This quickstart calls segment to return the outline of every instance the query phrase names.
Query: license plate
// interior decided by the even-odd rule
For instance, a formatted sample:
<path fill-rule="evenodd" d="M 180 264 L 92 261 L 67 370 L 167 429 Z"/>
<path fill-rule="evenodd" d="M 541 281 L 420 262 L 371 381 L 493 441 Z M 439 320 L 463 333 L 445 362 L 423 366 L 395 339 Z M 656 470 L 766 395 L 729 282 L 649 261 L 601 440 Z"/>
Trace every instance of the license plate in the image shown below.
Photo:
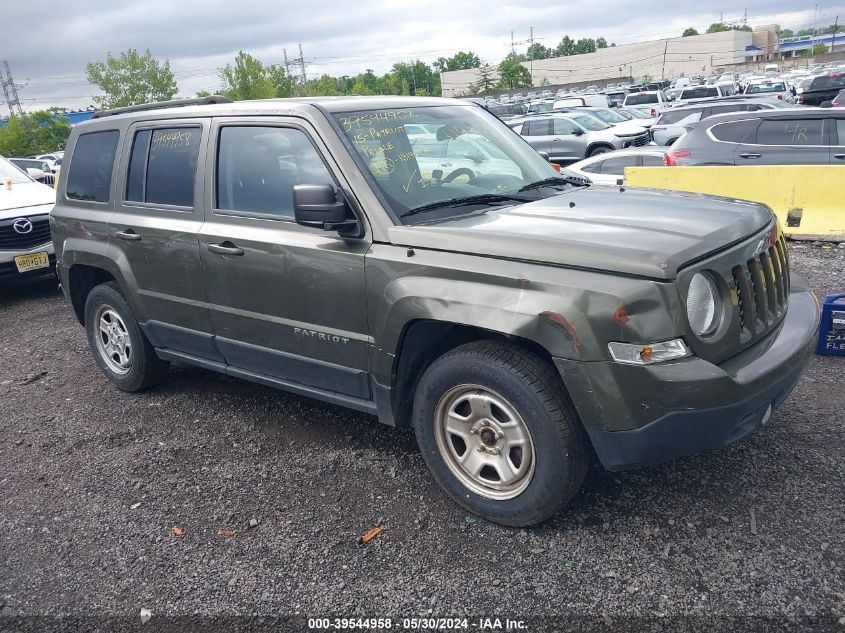
<path fill-rule="evenodd" d="M 49 265 L 49 256 L 47 252 L 39 252 L 15 257 L 14 260 L 19 273 L 23 273 L 43 268 L 47 268 Z"/>

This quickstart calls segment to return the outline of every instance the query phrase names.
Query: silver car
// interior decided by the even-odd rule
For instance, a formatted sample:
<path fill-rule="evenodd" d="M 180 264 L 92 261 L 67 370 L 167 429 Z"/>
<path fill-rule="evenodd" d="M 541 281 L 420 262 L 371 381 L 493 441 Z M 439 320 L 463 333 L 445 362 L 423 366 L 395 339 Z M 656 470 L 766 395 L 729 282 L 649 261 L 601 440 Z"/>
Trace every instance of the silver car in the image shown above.
<path fill-rule="evenodd" d="M 539 152 L 546 155 L 554 162 L 567 163 L 610 151 L 649 143 L 648 134 L 644 133 L 637 137 L 622 137 L 615 133 L 612 127 L 589 115 L 582 113 L 573 112 L 563 115 L 534 116 L 508 124 Z"/>
<path fill-rule="evenodd" d="M 687 131 L 686 126 L 715 115 L 733 112 L 753 111 L 774 109 L 785 106 L 783 102 L 770 99 L 763 98 L 759 99 L 729 99 L 718 101 L 708 101 L 686 106 L 677 106 L 662 113 L 650 130 L 653 142 L 661 146 L 670 146 Z"/>

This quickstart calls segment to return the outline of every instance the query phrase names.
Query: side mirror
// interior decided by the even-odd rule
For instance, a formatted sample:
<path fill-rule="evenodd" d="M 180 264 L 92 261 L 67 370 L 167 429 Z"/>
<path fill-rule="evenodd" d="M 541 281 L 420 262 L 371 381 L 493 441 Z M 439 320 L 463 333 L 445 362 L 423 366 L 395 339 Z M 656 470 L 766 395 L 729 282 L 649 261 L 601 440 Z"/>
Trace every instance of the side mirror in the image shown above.
<path fill-rule="evenodd" d="M 548 162 L 550 162 L 550 155 L 546 152 L 538 152 L 539 155 Z"/>
<path fill-rule="evenodd" d="M 584 134 L 584 131 L 578 128 L 574 128 L 571 133 L 575 136 L 580 136 Z"/>
<path fill-rule="evenodd" d="M 301 225 L 328 231 L 338 231 L 342 236 L 347 237 L 359 236 L 360 226 L 358 222 L 353 216 L 343 196 L 337 192 L 333 185 L 300 184 L 293 187 L 294 216 L 297 223 Z"/>
<path fill-rule="evenodd" d="M 831 108 L 833 105 L 831 100 L 825 100 L 827 101 L 823 101 L 820 105 L 821 108 Z"/>

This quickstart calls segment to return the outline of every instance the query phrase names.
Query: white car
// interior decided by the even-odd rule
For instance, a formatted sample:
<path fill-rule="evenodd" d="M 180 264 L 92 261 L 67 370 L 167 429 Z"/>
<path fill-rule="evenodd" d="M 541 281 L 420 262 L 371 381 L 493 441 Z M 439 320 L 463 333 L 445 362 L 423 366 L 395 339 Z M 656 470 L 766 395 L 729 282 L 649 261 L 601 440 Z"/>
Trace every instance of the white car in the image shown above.
<path fill-rule="evenodd" d="M 55 203 L 55 189 L 35 181 L 4 158 L 0 157 L 0 283 L 22 280 L 49 272 L 54 265 L 55 259 L 49 224 L 49 214 Z"/>
<path fill-rule="evenodd" d="M 566 169 L 591 180 L 594 184 L 612 186 L 624 183 L 624 171 L 625 167 L 646 166 L 665 166 L 664 159 L 665 150 L 652 148 L 646 148 L 624 149 L 593 156 L 569 165 Z"/>
<path fill-rule="evenodd" d="M 457 178 L 469 180 L 478 176 L 489 174 L 506 174 L 521 178 L 521 173 L 514 163 L 493 143 L 481 134 L 464 134 L 459 137 L 444 141 L 439 141 L 426 135 L 414 135 L 409 137 L 421 175 L 425 179 L 431 179 L 449 182 Z"/>
<path fill-rule="evenodd" d="M 779 79 L 771 79 L 769 80 L 752 81 L 746 84 L 743 94 L 748 95 L 756 95 L 770 97 L 774 97 L 780 100 L 789 100 L 791 93 L 783 80 Z"/>

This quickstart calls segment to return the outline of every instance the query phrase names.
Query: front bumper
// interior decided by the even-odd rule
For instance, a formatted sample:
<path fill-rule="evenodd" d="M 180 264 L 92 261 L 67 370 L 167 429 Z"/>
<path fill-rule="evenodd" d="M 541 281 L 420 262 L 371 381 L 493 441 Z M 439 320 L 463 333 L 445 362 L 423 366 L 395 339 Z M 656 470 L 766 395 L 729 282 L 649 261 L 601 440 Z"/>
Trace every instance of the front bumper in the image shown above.
<path fill-rule="evenodd" d="M 44 244 L 29 248 L 14 251 L 8 250 L 0 250 L 0 283 L 7 283 L 24 282 L 31 279 L 53 273 L 55 269 L 55 261 L 54 246 L 52 241 Z M 15 257 L 40 252 L 47 252 L 50 266 L 47 268 L 38 269 L 24 273 L 19 273 L 14 260 Z"/>
<path fill-rule="evenodd" d="M 736 441 L 756 430 L 766 422 L 772 410 L 786 399 L 794 387 L 813 349 L 819 322 L 819 307 L 815 296 L 802 280 L 793 276 L 788 309 L 780 325 L 764 339 L 719 365 L 694 357 L 648 366 L 623 365 L 611 362 L 582 363 L 561 359 L 555 361 L 601 462 L 608 470 L 623 470 L 667 461 L 681 456 L 713 450 Z"/>

